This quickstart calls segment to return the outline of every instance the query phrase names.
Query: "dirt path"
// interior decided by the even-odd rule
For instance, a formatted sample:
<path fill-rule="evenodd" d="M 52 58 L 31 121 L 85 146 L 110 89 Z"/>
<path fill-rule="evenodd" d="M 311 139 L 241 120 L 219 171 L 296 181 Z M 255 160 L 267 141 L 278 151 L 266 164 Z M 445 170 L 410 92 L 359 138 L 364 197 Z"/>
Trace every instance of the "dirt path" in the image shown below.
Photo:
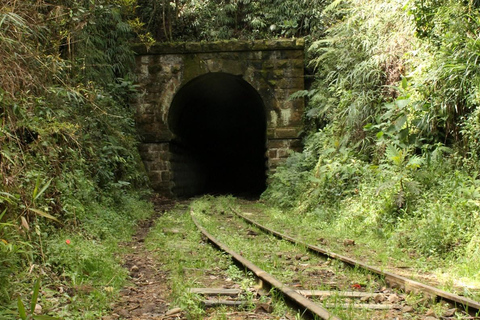
<path fill-rule="evenodd" d="M 179 309 L 170 308 L 168 301 L 168 296 L 171 290 L 168 286 L 168 273 L 164 271 L 160 262 L 156 261 L 150 252 L 145 248 L 144 241 L 156 218 L 167 210 L 173 207 L 174 201 L 158 197 L 154 199 L 156 213 L 150 220 L 142 222 L 138 227 L 137 232 L 130 242 L 123 245 L 131 251 L 122 257 L 124 261 L 124 266 L 129 270 L 130 282 L 125 288 L 121 290 L 119 299 L 112 307 L 113 310 L 110 316 L 104 316 L 102 320 L 132 319 L 137 320 L 186 319 Z"/>

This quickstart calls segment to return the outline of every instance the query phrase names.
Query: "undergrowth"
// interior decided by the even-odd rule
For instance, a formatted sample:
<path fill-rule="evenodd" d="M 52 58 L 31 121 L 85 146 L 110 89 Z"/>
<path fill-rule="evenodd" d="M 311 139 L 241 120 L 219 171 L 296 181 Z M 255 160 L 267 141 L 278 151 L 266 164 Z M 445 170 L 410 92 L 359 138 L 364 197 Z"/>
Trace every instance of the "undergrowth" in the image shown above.
<path fill-rule="evenodd" d="M 0 4 L 0 317 L 11 319 L 20 312 L 18 298 L 25 303 L 36 280 L 41 278 L 38 301 L 42 308 L 35 316 L 60 316 L 65 319 L 100 319 L 127 275 L 115 255 L 119 242 L 127 239 L 132 233 L 136 222 L 150 215 L 153 208 L 145 201 L 149 196 L 148 184 L 136 147 L 137 141 L 130 101 L 136 94 L 132 73 L 134 57 L 127 44 L 134 34 L 129 22 L 134 2 L 110 1 L 79 2 L 75 1 L 6 1 Z"/>
<path fill-rule="evenodd" d="M 405 251 L 432 270 L 436 267 L 427 263 L 431 259 L 441 267 L 449 264 L 449 276 L 457 283 L 479 286 L 480 266 L 479 249 L 480 219 L 479 215 L 480 183 L 478 172 L 478 133 L 480 128 L 478 96 L 478 34 L 480 18 L 477 1 L 374 1 L 346 0 L 333 2 L 324 12 L 333 21 L 324 40 L 314 42 L 310 48 L 311 60 L 317 71 L 317 79 L 310 91 L 300 92 L 293 97 L 307 97 L 309 101 L 306 119 L 312 129 L 306 138 L 304 152 L 293 154 L 273 175 L 271 185 L 262 197 L 269 202 L 290 209 L 293 214 L 317 219 L 322 228 L 367 241 L 383 243 L 385 252 Z"/>

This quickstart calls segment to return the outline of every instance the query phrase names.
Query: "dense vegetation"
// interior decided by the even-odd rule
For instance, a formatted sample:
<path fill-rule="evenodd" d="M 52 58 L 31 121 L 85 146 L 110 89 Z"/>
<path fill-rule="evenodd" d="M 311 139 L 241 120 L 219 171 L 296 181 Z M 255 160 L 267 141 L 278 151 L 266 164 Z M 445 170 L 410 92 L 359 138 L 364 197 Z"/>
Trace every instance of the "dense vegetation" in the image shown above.
<path fill-rule="evenodd" d="M 0 270 L 0 318 L 12 319 L 9 309 L 15 311 L 18 297 L 26 304 L 28 296 L 24 294 L 31 290 L 35 279 L 42 278 L 43 299 L 50 298 L 43 304 L 44 314 L 52 313 L 70 320 L 79 311 L 82 319 L 98 319 L 102 312 L 101 307 L 121 284 L 126 274 L 112 254 L 120 240 L 124 239 L 132 232 L 136 219 L 150 215 L 150 205 L 142 199 L 148 194 L 147 184 L 136 149 L 136 135 L 129 101 L 134 93 L 132 70 L 134 58 L 128 42 L 134 34 L 126 18 L 133 10 L 127 2 L 113 1 L 0 1 Z"/>
<path fill-rule="evenodd" d="M 322 12 L 324 4 L 329 1 L 321 0 L 259 0 L 255 1 L 249 0 L 173 0 L 169 1 L 147 0 L 138 0 L 138 8 L 139 18 L 155 38 L 160 41 L 192 41 L 228 39 L 259 39 L 276 37 L 317 36 L 324 32 L 324 26 Z"/>
<path fill-rule="evenodd" d="M 392 252 L 400 247 L 421 261 L 430 257 L 438 264 L 455 265 L 454 278 L 465 276 L 473 283 L 480 273 L 479 156 L 480 102 L 479 98 L 480 14 L 477 1 L 372 1 L 333 1 L 324 11 L 330 21 L 335 21 L 328 29 L 325 37 L 314 41 L 309 49 L 310 63 L 316 70 L 317 80 L 310 90 L 297 94 L 309 98 L 306 120 L 312 129 L 306 138 L 305 152 L 291 156 L 286 165 L 275 174 L 275 181 L 263 197 L 293 209 L 298 214 L 314 214 L 328 227 L 358 238 L 381 239 L 387 244 L 383 250 Z"/>
<path fill-rule="evenodd" d="M 147 42 L 247 38 L 306 37 L 309 43 L 307 64 L 315 73 L 316 81 L 309 89 L 291 98 L 307 98 L 305 151 L 292 155 L 273 177 L 273 182 L 263 197 L 299 215 L 313 215 L 326 226 L 360 237 L 385 240 L 387 251 L 406 247 L 415 257 L 442 259 L 457 266 L 457 276 L 479 279 L 480 261 L 480 181 L 478 176 L 480 152 L 480 3 L 476 0 L 283 0 L 161 0 L 47 0 L 27 1 L 1 0 L 0 5 L 0 316 L 10 319 L 19 297 L 25 302 L 35 279 L 41 277 L 45 312 L 70 319 L 87 319 L 98 319 L 109 298 L 122 283 L 125 273 L 112 256 L 118 242 L 129 236 L 137 219 L 150 215 L 151 207 L 143 200 L 148 193 L 147 183 L 136 149 L 137 140 L 129 101 L 136 95 L 132 70 L 134 57 L 128 45 L 133 41 Z"/>

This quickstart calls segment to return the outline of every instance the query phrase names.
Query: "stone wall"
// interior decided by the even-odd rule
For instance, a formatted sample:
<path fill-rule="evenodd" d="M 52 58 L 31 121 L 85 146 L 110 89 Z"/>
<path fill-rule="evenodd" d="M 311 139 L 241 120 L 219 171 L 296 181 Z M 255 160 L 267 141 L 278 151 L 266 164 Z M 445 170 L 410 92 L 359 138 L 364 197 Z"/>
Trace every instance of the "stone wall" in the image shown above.
<path fill-rule="evenodd" d="M 138 82 L 142 94 L 136 103 L 136 120 L 138 131 L 142 138 L 140 151 L 154 188 L 159 192 L 170 193 L 176 188 L 188 188 L 188 186 L 181 186 L 180 179 L 174 184 L 172 178 L 172 166 L 176 166 L 175 172 L 181 172 L 180 166 L 188 170 L 194 170 L 185 165 L 189 160 L 182 152 L 169 145 L 173 138 L 173 133 L 169 130 L 168 117 L 171 104 L 179 89 L 190 81 L 205 74 L 220 72 L 239 76 L 253 87 L 260 95 L 264 103 L 267 122 L 267 155 L 269 172 L 273 172 L 278 165 L 288 154 L 289 150 L 299 150 L 301 146 L 299 136 L 302 129 L 302 119 L 304 108 L 303 100 L 289 100 L 289 96 L 295 92 L 304 89 L 304 43 L 302 39 L 293 40 L 249 41 L 224 41 L 208 43 L 191 43 L 159 44 L 147 49 L 142 46 L 135 47 L 137 68 Z"/>

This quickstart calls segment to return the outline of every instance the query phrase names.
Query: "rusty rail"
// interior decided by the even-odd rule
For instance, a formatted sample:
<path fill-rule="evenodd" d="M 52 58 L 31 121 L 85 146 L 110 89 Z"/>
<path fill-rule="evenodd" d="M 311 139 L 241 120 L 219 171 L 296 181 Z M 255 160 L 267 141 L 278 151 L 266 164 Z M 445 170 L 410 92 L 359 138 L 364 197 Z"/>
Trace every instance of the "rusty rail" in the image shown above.
<path fill-rule="evenodd" d="M 448 302 L 460 305 L 467 311 L 471 312 L 473 310 L 480 311 L 480 303 L 471 299 L 454 294 L 445 291 L 393 273 L 384 271 L 366 264 L 336 253 L 325 250 L 317 246 L 311 245 L 299 240 L 266 227 L 240 213 L 234 209 L 230 208 L 235 214 L 256 227 L 279 238 L 286 240 L 290 242 L 304 246 L 312 251 L 333 259 L 339 260 L 351 266 L 357 266 L 384 277 L 387 282 L 388 283 L 397 285 L 407 292 L 415 292 L 420 291 L 426 293 L 431 296 L 438 297 Z"/>
<path fill-rule="evenodd" d="M 272 287 L 277 289 L 281 292 L 296 305 L 313 316 L 317 316 L 326 320 L 341 320 L 341 319 L 331 314 L 324 308 L 298 293 L 293 289 L 281 282 L 265 271 L 261 269 L 251 262 L 215 238 L 202 227 L 193 215 L 193 209 L 190 213 L 193 221 L 202 234 L 212 243 L 223 251 L 229 254 L 236 261 L 252 272 L 256 277 L 267 283 Z"/>

